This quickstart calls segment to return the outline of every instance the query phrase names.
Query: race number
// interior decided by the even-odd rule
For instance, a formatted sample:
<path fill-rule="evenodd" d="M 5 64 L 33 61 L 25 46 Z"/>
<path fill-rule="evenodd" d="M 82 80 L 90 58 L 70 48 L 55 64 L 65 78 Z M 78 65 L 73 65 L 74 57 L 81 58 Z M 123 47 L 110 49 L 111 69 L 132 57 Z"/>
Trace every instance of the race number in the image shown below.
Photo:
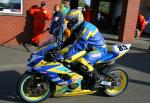
<path fill-rule="evenodd" d="M 128 47 L 125 45 L 119 45 L 117 46 L 119 50 L 120 51 L 128 50 Z"/>
<path fill-rule="evenodd" d="M 132 44 L 117 44 L 119 45 L 114 45 L 112 46 L 113 50 L 113 52 L 118 53 L 116 54 L 121 54 L 127 52 L 129 49 L 131 45 Z"/>

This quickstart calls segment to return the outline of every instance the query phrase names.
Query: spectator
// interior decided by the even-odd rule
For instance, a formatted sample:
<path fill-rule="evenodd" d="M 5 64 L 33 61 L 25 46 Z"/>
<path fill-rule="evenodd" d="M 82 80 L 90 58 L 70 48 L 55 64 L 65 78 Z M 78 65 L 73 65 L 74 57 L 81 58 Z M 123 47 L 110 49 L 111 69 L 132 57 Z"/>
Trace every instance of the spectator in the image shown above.
<path fill-rule="evenodd" d="M 32 38 L 32 42 L 36 44 L 37 45 L 39 45 L 40 41 L 41 35 L 44 31 L 45 23 L 46 20 L 50 20 L 50 14 L 48 10 L 46 8 L 46 2 L 44 1 L 41 2 L 41 7 L 37 8 L 32 8 L 30 9 L 30 13 L 33 17 L 34 18 L 33 23 L 33 29 L 34 37 Z"/>
<path fill-rule="evenodd" d="M 142 35 L 142 33 L 148 23 L 145 19 L 143 15 L 138 15 L 137 26 L 138 31 L 139 29 L 140 34 L 137 36 L 141 37 Z"/>
<path fill-rule="evenodd" d="M 66 25 L 64 21 L 64 17 L 61 11 L 61 5 L 56 4 L 54 8 L 53 20 L 51 25 L 50 28 L 50 33 L 52 33 L 53 34 L 55 29 L 58 28 L 58 33 L 59 34 L 55 35 L 58 39 L 59 38 L 60 41 L 63 41 L 63 35 L 65 28 L 66 30 Z M 57 42 L 55 37 L 53 37 L 53 42 L 55 42 L 59 43 L 59 42 L 58 40 Z"/>
<path fill-rule="evenodd" d="M 69 0 L 64 0 L 64 4 L 60 5 L 62 6 L 62 11 L 64 18 L 70 10 L 70 4 Z M 69 38 L 71 34 L 71 32 L 67 27 L 64 32 L 65 36 L 65 39 Z M 68 20 L 67 22 L 65 18 L 64 20 L 64 21 L 67 26 Z"/>
<path fill-rule="evenodd" d="M 70 10 L 70 4 L 69 0 L 64 0 L 64 4 L 62 4 L 62 12 L 65 17 L 66 15 Z"/>
<path fill-rule="evenodd" d="M 104 17 L 100 11 L 97 16 L 98 26 L 98 27 L 100 30 L 104 30 L 105 25 L 104 21 Z"/>

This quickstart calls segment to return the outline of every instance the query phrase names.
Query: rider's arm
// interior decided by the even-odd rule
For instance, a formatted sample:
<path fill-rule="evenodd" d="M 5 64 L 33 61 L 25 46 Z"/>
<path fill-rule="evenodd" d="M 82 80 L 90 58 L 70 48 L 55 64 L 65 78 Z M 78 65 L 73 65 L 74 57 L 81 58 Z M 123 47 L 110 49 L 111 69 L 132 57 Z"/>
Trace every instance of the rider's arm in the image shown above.
<path fill-rule="evenodd" d="M 64 48 L 74 43 L 76 37 L 74 36 L 76 35 L 71 35 L 64 43 L 61 48 Z"/>
<path fill-rule="evenodd" d="M 67 58 L 68 59 L 70 59 L 72 56 L 80 51 L 85 50 L 87 48 L 88 42 L 87 41 L 89 37 L 88 38 L 89 34 L 89 30 L 85 30 L 87 29 L 85 27 L 79 35 L 79 38 L 76 42 L 76 43 L 71 46 L 69 50 L 65 55 Z"/>

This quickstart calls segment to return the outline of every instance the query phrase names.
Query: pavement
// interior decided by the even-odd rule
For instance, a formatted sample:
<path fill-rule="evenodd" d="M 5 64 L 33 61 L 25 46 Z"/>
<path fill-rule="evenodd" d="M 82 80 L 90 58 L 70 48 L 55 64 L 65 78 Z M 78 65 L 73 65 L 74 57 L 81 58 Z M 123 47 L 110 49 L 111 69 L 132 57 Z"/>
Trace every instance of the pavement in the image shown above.
<path fill-rule="evenodd" d="M 142 36 L 142 38 L 135 38 L 134 42 L 132 44 L 132 48 L 137 48 L 146 50 L 150 50 L 150 35 L 147 34 L 147 35 Z M 118 40 L 118 36 L 116 35 L 107 34 L 103 34 L 104 37 L 108 45 L 109 44 L 112 45 L 110 44 L 115 44 L 120 43 Z"/>
<path fill-rule="evenodd" d="M 83 102 L 90 103 L 142 103 L 148 103 L 149 100 L 150 102 L 150 52 L 149 48 L 150 44 L 150 38 L 139 38 L 133 43 L 131 48 L 129 52 L 124 56 L 121 59 L 117 60 L 117 63 L 123 66 L 127 69 L 130 79 L 129 84 L 127 89 L 122 95 L 115 97 L 108 97 L 101 95 L 90 95 L 71 97 L 50 98 L 43 102 L 44 103 L 77 103 L 75 102 L 81 103 L 85 103 Z M 4 46 L 0 46 L 0 103 L 21 103 L 19 99 L 19 98 L 16 97 L 16 86 L 17 80 L 22 73 L 26 70 L 25 62 L 28 57 L 30 54 L 35 48 L 36 47 L 28 46 L 8 47 Z M 117 36 L 113 36 L 108 34 L 104 34 L 104 36 L 106 40 L 109 45 L 117 43 Z"/>

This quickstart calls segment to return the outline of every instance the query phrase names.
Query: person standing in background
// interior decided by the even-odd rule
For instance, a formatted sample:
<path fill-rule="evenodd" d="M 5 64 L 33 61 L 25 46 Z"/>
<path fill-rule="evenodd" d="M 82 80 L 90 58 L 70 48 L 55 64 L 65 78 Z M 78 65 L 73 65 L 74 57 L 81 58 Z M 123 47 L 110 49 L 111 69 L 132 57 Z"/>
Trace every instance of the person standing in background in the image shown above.
<path fill-rule="evenodd" d="M 142 15 L 138 15 L 137 26 L 138 31 L 139 29 L 140 34 L 136 36 L 142 37 L 140 36 L 142 36 L 142 33 L 148 23 L 148 21 L 146 21 L 145 17 Z"/>
<path fill-rule="evenodd" d="M 34 43 L 38 46 L 40 42 L 41 35 L 44 31 L 45 23 L 46 20 L 50 20 L 50 14 L 46 7 L 46 2 L 44 1 L 41 2 L 41 7 L 37 8 L 31 8 L 29 12 L 30 12 L 31 16 L 33 16 L 33 31 L 34 37 L 33 35 L 32 42 Z"/>
<path fill-rule="evenodd" d="M 64 4 L 60 5 L 62 6 L 62 12 L 65 17 L 66 15 L 70 10 L 70 4 L 69 0 L 64 0 Z"/>
<path fill-rule="evenodd" d="M 66 16 L 69 11 L 70 13 L 70 4 L 69 0 L 64 0 L 64 4 L 60 5 L 62 6 L 62 13 L 64 17 L 65 18 L 65 15 Z M 66 39 L 68 39 L 70 37 L 71 33 L 71 32 L 66 26 L 65 32 L 64 30 L 65 38 Z M 67 27 L 67 23 L 69 23 L 65 20 L 67 19 L 64 19 L 64 21 Z"/>
<path fill-rule="evenodd" d="M 64 17 L 61 11 L 61 5 L 57 4 L 56 4 L 54 8 L 54 12 L 51 26 L 50 27 L 50 31 L 49 32 L 54 35 L 55 35 L 54 37 L 53 35 L 53 42 L 60 44 L 59 42 L 61 41 L 62 43 L 63 39 L 63 35 L 64 31 L 66 28 L 65 22 L 64 21 Z M 58 29 L 58 34 L 56 35 L 54 33 L 54 31 L 57 27 Z M 56 38 L 55 37 L 59 38 L 60 41 L 56 41 Z"/>

